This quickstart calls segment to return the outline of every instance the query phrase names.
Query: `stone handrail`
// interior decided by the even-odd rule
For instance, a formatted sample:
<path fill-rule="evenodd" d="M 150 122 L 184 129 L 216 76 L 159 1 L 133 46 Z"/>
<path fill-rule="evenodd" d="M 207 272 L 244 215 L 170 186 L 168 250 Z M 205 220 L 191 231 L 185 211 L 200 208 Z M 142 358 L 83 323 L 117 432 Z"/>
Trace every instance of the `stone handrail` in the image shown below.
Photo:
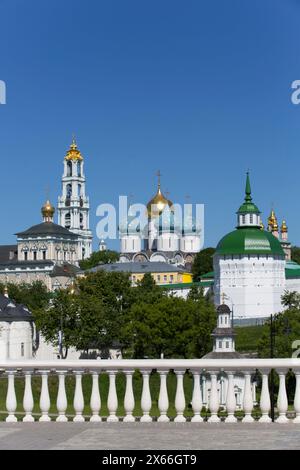
<path fill-rule="evenodd" d="M 277 405 L 277 423 L 300 422 L 300 359 L 196 359 L 190 360 L 174 359 L 160 360 L 84 360 L 70 361 L 66 360 L 44 361 L 29 360 L 23 361 L 0 361 L 0 377 L 8 382 L 6 398 L 7 422 L 18 422 L 15 377 L 24 377 L 25 384 L 22 404 L 24 417 L 21 418 L 23 422 L 35 422 L 33 414 L 34 405 L 32 381 L 33 376 L 41 376 L 41 388 L 39 400 L 40 413 L 37 419 L 41 422 L 48 422 L 52 419 L 49 412 L 51 406 L 48 379 L 50 374 L 58 375 L 58 388 L 56 400 L 56 414 L 54 418 L 57 422 L 68 422 L 66 413 L 68 405 L 65 382 L 66 376 L 72 374 L 75 378 L 73 406 L 75 414 L 71 419 L 75 422 L 82 422 L 87 419 L 91 422 L 99 422 L 105 417 L 100 415 L 102 397 L 100 395 L 99 376 L 106 373 L 109 378 L 107 404 L 108 416 L 104 419 L 108 422 L 134 422 L 138 420 L 145 423 L 154 421 L 151 415 L 152 402 L 150 382 L 150 373 L 155 370 L 159 374 L 160 382 L 158 401 L 159 416 L 157 422 L 170 422 L 168 412 L 170 403 L 168 391 L 167 377 L 170 370 L 176 374 L 176 392 L 174 404 L 176 412 L 174 422 L 187 422 L 185 414 L 187 402 L 184 387 L 184 377 L 186 370 L 193 375 L 193 389 L 191 403 L 192 415 L 190 419 L 191 423 L 199 423 L 204 420 L 202 412 L 203 408 L 209 409 L 208 423 L 217 423 L 222 420 L 228 423 L 236 423 L 239 419 L 245 423 L 254 422 L 253 411 L 256 401 L 256 394 L 253 376 L 258 371 L 261 376 L 260 411 L 259 423 L 271 423 L 270 413 L 271 405 L 269 387 L 269 374 L 273 368 L 279 376 L 279 385 Z M 286 373 L 291 370 L 296 378 L 296 387 L 294 401 L 295 418 L 289 419 L 287 415 L 288 405 L 286 386 Z M 142 414 L 139 418 L 133 415 L 135 407 L 135 394 L 133 388 L 133 375 L 136 370 L 140 371 L 142 378 L 142 389 L 140 399 Z M 116 376 L 118 372 L 123 372 L 126 378 L 125 396 L 121 403 L 124 407 L 125 416 L 118 416 L 118 398 L 116 386 Z M 82 378 L 85 373 L 92 376 L 92 389 L 89 398 L 90 416 L 84 416 L 85 405 L 82 384 Z M 234 382 L 238 376 L 243 387 L 242 400 L 238 411 Z"/>

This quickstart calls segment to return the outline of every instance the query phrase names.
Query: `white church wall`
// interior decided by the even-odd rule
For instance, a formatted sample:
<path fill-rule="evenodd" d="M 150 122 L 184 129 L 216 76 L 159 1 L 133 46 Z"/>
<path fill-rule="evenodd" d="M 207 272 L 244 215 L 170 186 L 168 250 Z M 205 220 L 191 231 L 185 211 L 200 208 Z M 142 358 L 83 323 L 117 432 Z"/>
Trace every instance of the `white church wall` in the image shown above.
<path fill-rule="evenodd" d="M 228 301 L 234 311 L 234 318 L 262 318 L 278 312 L 282 310 L 281 297 L 286 287 L 285 272 L 285 260 L 274 258 L 270 256 L 245 255 L 247 256 L 235 257 L 227 256 L 223 257 L 219 256 L 214 257 L 215 284 L 214 289 L 215 304 L 219 305 L 221 302 L 221 295 L 225 294 Z"/>

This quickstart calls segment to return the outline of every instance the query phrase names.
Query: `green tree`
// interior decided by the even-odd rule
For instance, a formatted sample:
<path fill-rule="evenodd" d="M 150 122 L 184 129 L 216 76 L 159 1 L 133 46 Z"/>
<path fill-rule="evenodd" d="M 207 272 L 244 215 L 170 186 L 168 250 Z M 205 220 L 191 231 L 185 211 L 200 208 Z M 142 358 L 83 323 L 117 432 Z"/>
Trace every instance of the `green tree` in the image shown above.
<path fill-rule="evenodd" d="M 84 260 L 80 261 L 80 268 L 84 270 L 90 269 L 100 264 L 104 264 L 111 263 L 115 262 L 119 260 L 119 253 L 115 251 L 109 250 L 105 250 L 103 251 L 96 251 L 92 253 L 90 257 Z"/>
<path fill-rule="evenodd" d="M 192 268 L 192 272 L 194 281 L 199 281 L 202 275 L 212 271 L 213 269 L 213 256 L 215 252 L 215 248 L 210 247 L 205 249 L 204 249 L 198 253 L 197 254 L 194 260 Z"/>
<path fill-rule="evenodd" d="M 31 283 L 23 283 L 17 284 L 13 283 L 9 283 L 6 285 L 8 292 L 9 297 L 17 303 L 25 305 L 26 307 L 34 313 L 35 310 L 45 307 L 48 303 L 52 295 L 47 289 L 46 285 L 40 281 L 35 281 Z M 3 283 L 0 283 L 0 292 L 4 292 L 5 286 Z"/>
<path fill-rule="evenodd" d="M 283 358 L 292 357 L 294 351 L 293 346 L 293 342 L 300 339 L 300 295 L 296 292 L 285 292 L 282 298 L 283 303 L 286 308 L 284 311 L 273 316 L 273 322 L 275 334 L 275 344 L 274 357 Z M 266 324 L 268 327 L 262 336 L 262 337 L 258 343 L 258 352 L 260 357 L 270 357 L 270 319 Z"/>
<path fill-rule="evenodd" d="M 163 352 L 165 358 L 175 358 L 200 357 L 210 350 L 211 346 L 211 340 L 210 335 L 212 330 L 215 325 L 215 314 L 214 307 L 199 294 L 198 300 L 190 299 L 187 300 L 173 296 L 163 296 L 152 303 L 141 302 L 133 304 L 130 310 L 124 330 L 124 337 L 127 337 L 127 354 L 136 358 L 150 357 L 153 358 L 159 358 Z"/>

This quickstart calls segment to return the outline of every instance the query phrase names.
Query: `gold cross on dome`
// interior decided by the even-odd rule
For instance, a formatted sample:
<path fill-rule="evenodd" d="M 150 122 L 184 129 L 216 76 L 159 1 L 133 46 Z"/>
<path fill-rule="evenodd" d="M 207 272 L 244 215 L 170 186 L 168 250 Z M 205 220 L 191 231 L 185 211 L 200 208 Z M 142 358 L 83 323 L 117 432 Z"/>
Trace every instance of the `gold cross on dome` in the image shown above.
<path fill-rule="evenodd" d="M 158 178 L 158 186 L 160 189 L 161 181 L 161 173 L 159 169 L 156 174 L 156 175 Z"/>
<path fill-rule="evenodd" d="M 222 299 L 222 304 L 225 304 L 225 300 L 226 296 L 225 293 L 222 293 L 221 297 Z"/>

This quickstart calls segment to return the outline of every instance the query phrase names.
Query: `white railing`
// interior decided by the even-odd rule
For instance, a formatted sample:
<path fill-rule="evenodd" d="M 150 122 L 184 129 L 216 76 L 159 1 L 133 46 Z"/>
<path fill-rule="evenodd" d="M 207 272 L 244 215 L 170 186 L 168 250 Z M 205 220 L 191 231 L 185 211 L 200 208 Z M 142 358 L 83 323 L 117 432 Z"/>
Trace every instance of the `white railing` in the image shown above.
<path fill-rule="evenodd" d="M 186 422 L 199 423 L 205 421 L 212 423 L 223 421 L 227 423 L 234 423 L 238 421 L 249 423 L 257 420 L 262 423 L 271 423 L 270 413 L 271 405 L 269 386 L 269 376 L 271 369 L 275 370 L 279 378 L 279 385 L 276 414 L 276 423 L 300 423 L 300 359 L 239 359 L 215 360 L 87 360 L 69 361 L 65 360 L 49 361 L 8 361 L 0 362 L 0 391 L 5 389 L 3 381 L 7 382 L 6 397 L 0 397 L 0 403 L 5 404 L 6 409 L 0 409 L 1 416 L 9 423 L 20 421 L 27 422 L 48 422 L 52 420 L 63 423 L 69 420 L 76 422 L 90 421 L 95 423 L 105 420 L 109 422 L 152 422 L 155 418 L 159 422 L 170 422 L 170 408 L 175 422 Z M 289 410 L 286 386 L 286 374 L 290 371 L 296 376 L 296 388 L 293 400 L 293 410 Z M 156 418 L 151 414 L 154 392 L 151 383 L 153 371 L 157 371 L 157 403 Z M 261 389 L 258 404 L 256 408 L 256 391 L 252 376 L 260 374 Z M 175 400 L 170 400 L 170 383 L 167 379 L 170 371 L 177 376 L 174 386 Z M 235 383 L 237 376 L 242 386 L 242 403 L 238 410 Z M 117 392 L 116 378 L 121 371 L 125 377 L 124 391 Z M 189 397 L 184 386 L 184 378 L 187 371 L 192 385 Z M 140 372 L 140 386 L 133 387 L 133 376 L 136 370 Z M 49 386 L 49 376 L 55 376 L 55 400 Z M 71 376 L 72 399 L 66 389 L 66 378 Z M 81 378 L 90 375 L 89 389 L 84 389 Z M 225 393 L 221 389 L 220 383 L 226 381 Z M 104 380 L 109 390 L 101 395 L 100 391 L 105 390 Z M 33 402 L 38 390 L 39 394 L 38 403 Z M 119 405 L 123 411 L 118 413 Z M 139 412 L 135 412 L 137 403 Z M 70 413 L 70 403 L 73 407 Z M 106 413 L 102 412 L 104 406 Z"/>

